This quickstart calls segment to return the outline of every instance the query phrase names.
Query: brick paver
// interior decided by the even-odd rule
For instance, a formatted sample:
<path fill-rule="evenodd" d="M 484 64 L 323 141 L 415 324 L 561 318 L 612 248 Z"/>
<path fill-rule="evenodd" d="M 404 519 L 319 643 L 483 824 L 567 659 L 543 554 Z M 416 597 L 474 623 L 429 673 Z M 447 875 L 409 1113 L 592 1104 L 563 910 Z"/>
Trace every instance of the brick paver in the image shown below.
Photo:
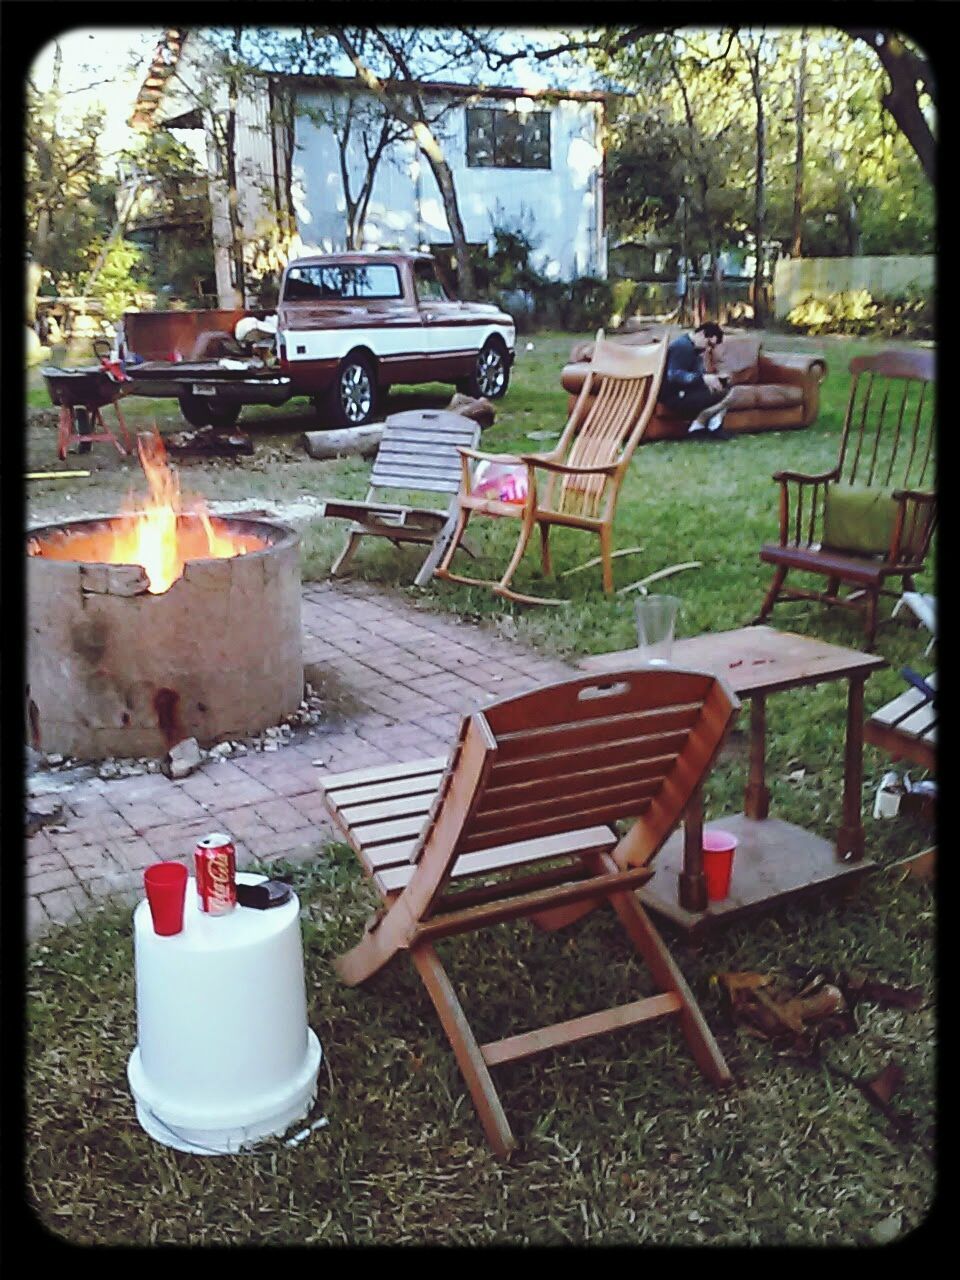
<path fill-rule="evenodd" d="M 270 752 L 250 752 L 212 763 L 178 782 L 157 773 L 114 780 L 91 778 L 64 791 L 64 820 L 26 840 L 27 930 L 32 937 L 85 911 L 106 895 L 120 894 L 132 902 L 140 897 L 142 868 L 161 858 L 189 861 L 196 837 L 216 828 L 235 836 L 239 862 L 313 859 L 333 833 L 316 789 L 317 774 L 443 754 L 453 742 L 462 714 L 496 699 L 576 674 L 561 662 L 544 658 L 486 628 L 422 611 L 401 598 L 358 583 L 307 585 L 303 594 L 304 662 L 328 682 L 335 712 L 330 720 Z"/>

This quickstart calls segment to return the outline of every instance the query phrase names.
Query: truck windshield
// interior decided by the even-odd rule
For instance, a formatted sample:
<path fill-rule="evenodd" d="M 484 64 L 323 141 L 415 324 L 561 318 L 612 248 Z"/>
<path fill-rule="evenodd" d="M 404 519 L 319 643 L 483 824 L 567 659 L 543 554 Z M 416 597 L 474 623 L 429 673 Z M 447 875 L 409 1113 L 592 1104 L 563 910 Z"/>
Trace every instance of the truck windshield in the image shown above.
<path fill-rule="evenodd" d="M 400 299 L 402 295 L 399 272 L 395 265 L 387 263 L 378 264 L 293 266 L 288 270 L 284 292 L 284 301 L 309 301 L 363 299 Z"/>

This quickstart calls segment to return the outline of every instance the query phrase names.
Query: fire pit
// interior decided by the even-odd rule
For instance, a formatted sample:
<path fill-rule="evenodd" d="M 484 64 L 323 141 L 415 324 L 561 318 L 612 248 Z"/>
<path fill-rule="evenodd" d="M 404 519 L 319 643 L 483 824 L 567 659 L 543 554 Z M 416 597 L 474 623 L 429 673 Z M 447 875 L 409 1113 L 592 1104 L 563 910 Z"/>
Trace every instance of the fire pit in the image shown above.
<path fill-rule="evenodd" d="M 77 521 L 33 530 L 27 538 L 27 714 L 29 738 L 35 749 L 83 758 L 161 756 L 183 738 L 195 737 L 202 746 L 258 732 L 297 710 L 303 695 L 300 601 L 299 537 L 293 528 L 257 519 L 209 517 L 203 509 L 181 513 L 175 476 L 166 469 L 161 446 L 141 443 L 141 458 L 150 481 L 153 501 L 144 512 L 98 520 Z"/>

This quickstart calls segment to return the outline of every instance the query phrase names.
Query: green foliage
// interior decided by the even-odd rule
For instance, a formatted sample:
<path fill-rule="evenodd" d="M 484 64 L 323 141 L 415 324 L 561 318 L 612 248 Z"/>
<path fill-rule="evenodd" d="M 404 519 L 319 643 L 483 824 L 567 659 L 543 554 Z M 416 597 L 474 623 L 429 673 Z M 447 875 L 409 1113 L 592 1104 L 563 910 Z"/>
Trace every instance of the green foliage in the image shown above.
<path fill-rule="evenodd" d="M 935 318 L 932 298 L 921 293 L 876 301 L 867 290 L 837 292 L 822 298 L 810 296 L 793 308 L 786 317 L 786 324 L 796 331 L 814 335 L 830 333 L 854 336 L 879 335 L 892 338 L 929 339 L 933 337 Z"/>
<path fill-rule="evenodd" d="M 136 294 L 147 286 L 149 279 L 142 251 L 128 240 L 116 239 L 109 245 L 103 265 L 90 289 L 90 296 L 103 301 L 106 317 L 114 322 L 133 304 Z M 95 242 L 90 246 L 91 253 L 98 253 L 103 246 Z"/>

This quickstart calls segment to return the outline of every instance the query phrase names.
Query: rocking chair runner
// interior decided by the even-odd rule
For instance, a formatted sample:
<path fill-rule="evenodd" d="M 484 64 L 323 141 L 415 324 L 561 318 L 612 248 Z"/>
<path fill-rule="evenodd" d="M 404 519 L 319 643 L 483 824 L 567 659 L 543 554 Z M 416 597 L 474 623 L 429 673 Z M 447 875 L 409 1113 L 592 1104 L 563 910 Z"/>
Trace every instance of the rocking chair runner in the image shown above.
<path fill-rule="evenodd" d="M 336 963 L 341 977 L 351 985 L 363 982 L 405 950 L 421 976 L 450 1041 L 492 1147 L 504 1157 L 516 1144 L 488 1068 L 583 1038 L 665 1016 L 676 1016 L 695 1061 L 714 1085 L 729 1084 L 731 1075 L 686 983 L 633 891 L 653 875 L 648 865 L 678 823 L 690 797 L 708 773 L 739 704 L 726 685 L 710 674 L 664 668 L 572 680 L 498 702 L 464 719 L 451 757 L 322 777 L 319 784 L 328 810 L 386 901 L 358 944 Z M 525 916 L 547 929 L 561 927 L 572 904 L 609 901 L 662 991 L 648 998 L 481 1045 L 476 1040 L 434 949 L 435 940 Z M 626 818 L 638 819 L 622 839 L 612 824 Z"/>
<path fill-rule="evenodd" d="M 461 448 L 462 472 L 457 525 L 435 576 L 472 585 L 486 585 L 505 598 L 532 604 L 560 604 L 564 601 L 516 593 L 510 586 L 536 524 L 540 527 L 541 559 L 544 574 L 550 576 L 549 531 L 554 524 L 596 532 L 600 538 L 604 591 L 613 594 L 612 527 L 619 492 L 629 463 L 654 410 L 666 361 L 666 343 L 651 344 L 648 348 L 629 348 L 606 341 L 600 330 L 590 368 L 566 426 L 555 448 L 546 454 L 494 455 Z M 498 582 L 467 577 L 450 571 L 450 564 L 473 513 L 521 520 L 520 535 L 506 571 Z M 527 467 L 527 495 L 522 505 L 481 496 L 473 491 L 470 463 L 484 460 Z M 546 480 L 537 481 L 540 472 L 546 473 Z"/>
<path fill-rule="evenodd" d="M 864 615 L 867 649 L 873 649 L 880 595 L 899 596 L 882 585 L 888 577 L 901 577 L 904 591 L 915 591 L 914 577 L 923 567 L 937 519 L 934 473 L 932 385 L 935 367 L 931 352 L 884 352 L 851 360 L 852 381 L 837 465 L 827 473 L 811 474 L 782 471 L 772 477 L 780 486 L 780 543 L 763 545 L 759 558 L 775 566 L 774 577 L 755 623 L 763 622 L 779 599 L 806 599 L 860 610 Z M 827 590 L 818 592 L 783 586 L 790 569 L 827 577 Z M 841 584 L 852 590 L 841 597 Z M 791 484 L 796 488 L 791 505 Z"/>

